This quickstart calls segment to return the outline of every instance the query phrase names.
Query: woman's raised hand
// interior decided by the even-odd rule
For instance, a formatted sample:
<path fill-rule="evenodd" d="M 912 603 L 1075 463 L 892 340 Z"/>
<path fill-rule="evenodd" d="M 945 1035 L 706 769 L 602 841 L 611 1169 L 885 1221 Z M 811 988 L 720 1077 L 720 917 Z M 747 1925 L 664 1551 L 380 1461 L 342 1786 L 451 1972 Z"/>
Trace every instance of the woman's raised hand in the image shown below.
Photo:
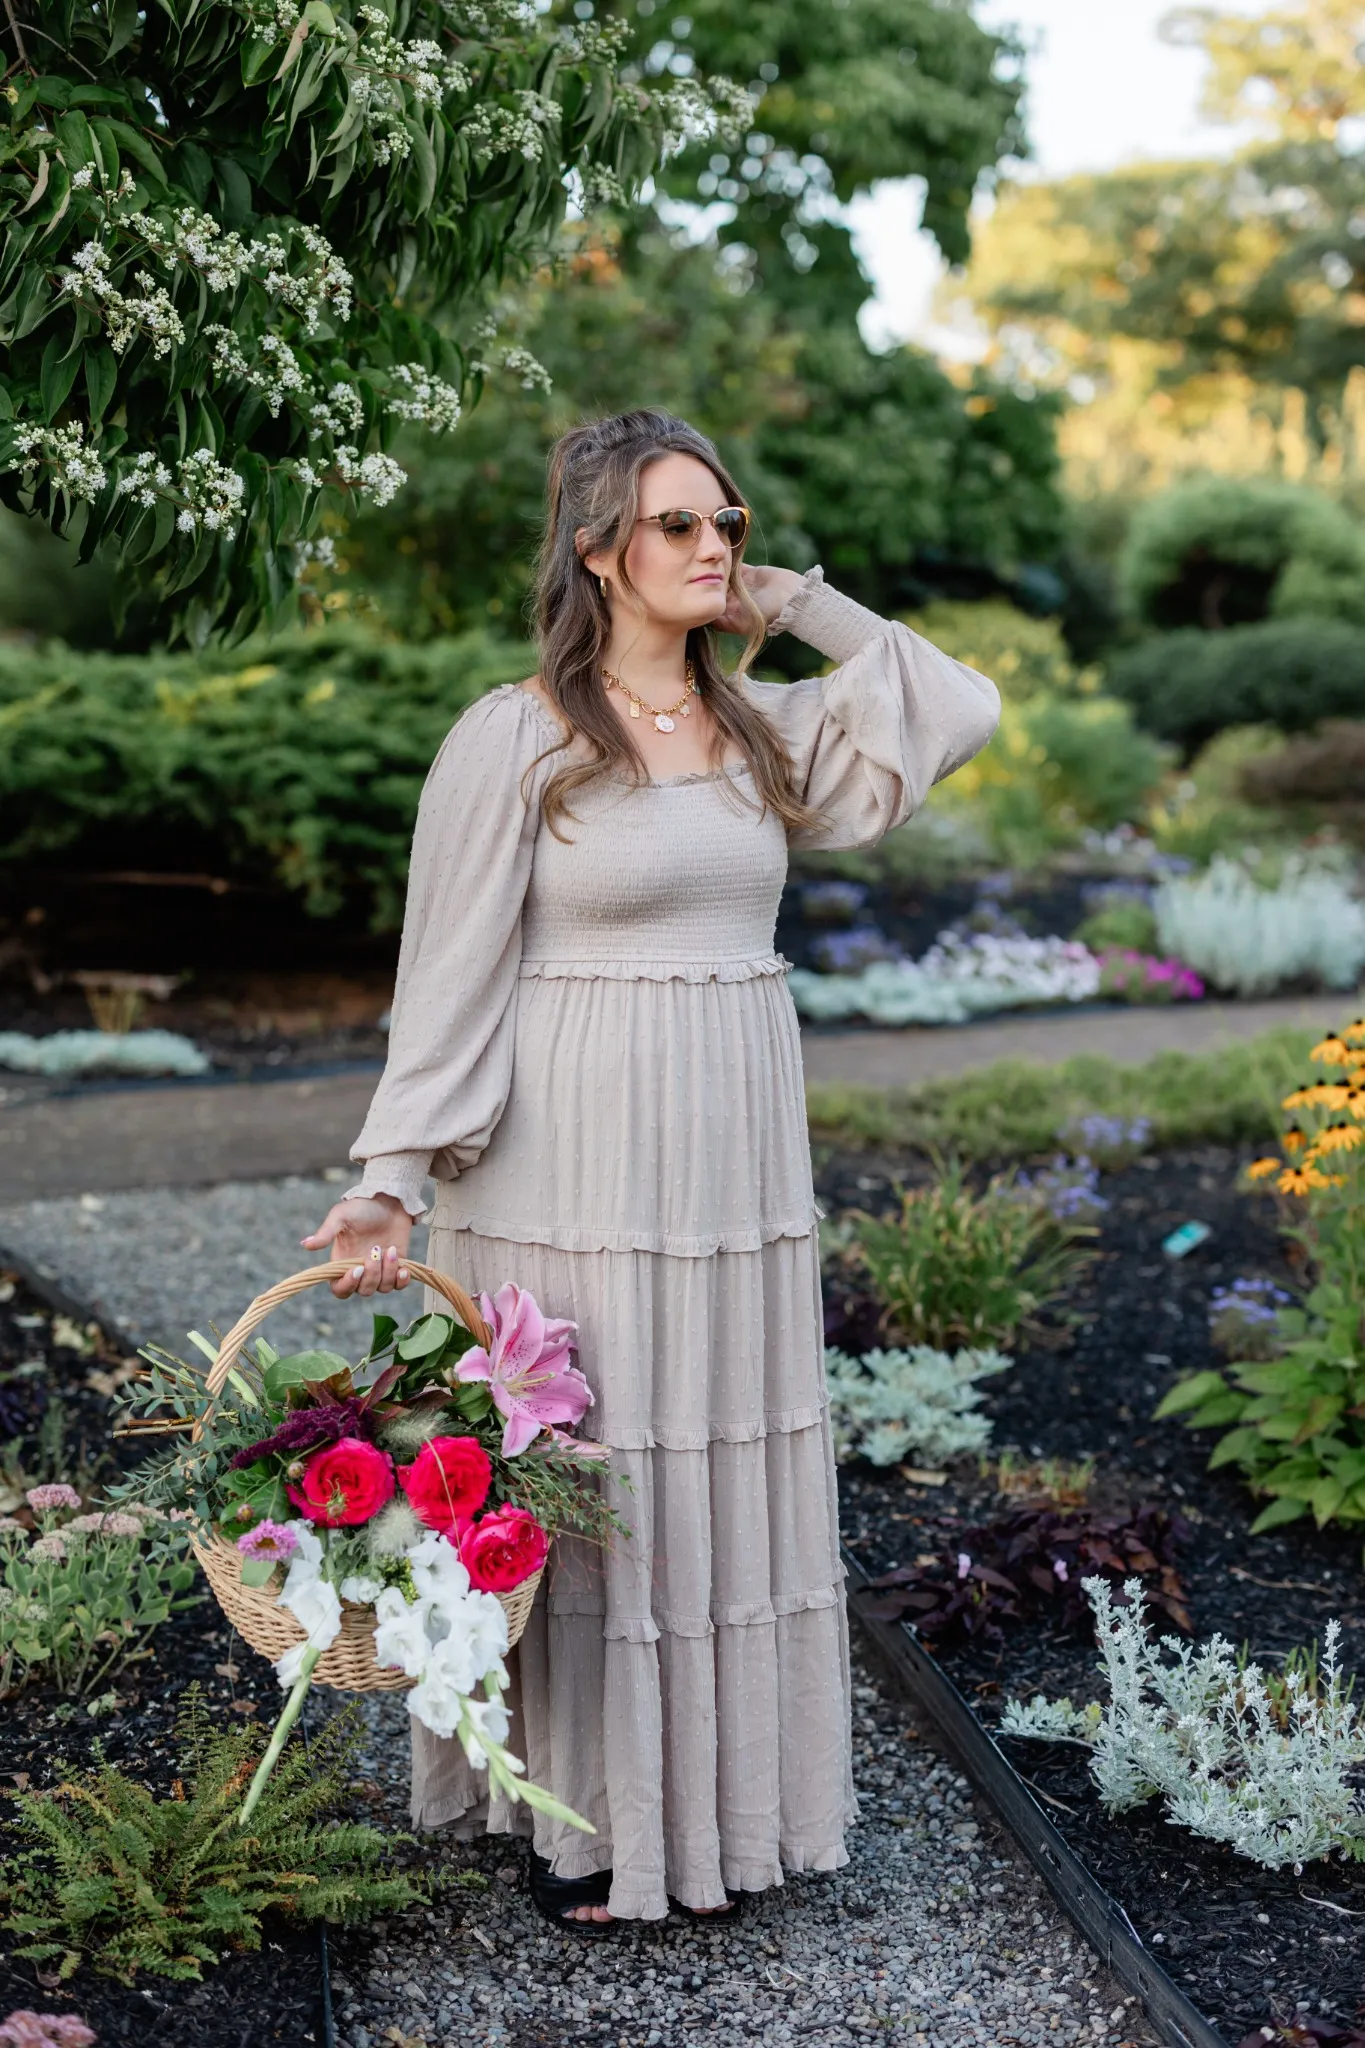
<path fill-rule="evenodd" d="M 406 1264 L 413 1220 L 400 1201 L 384 1194 L 371 1197 L 349 1197 L 334 1205 L 316 1231 L 300 1240 L 304 1249 L 318 1250 L 330 1247 L 333 1258 L 354 1261 L 350 1272 L 331 1283 L 331 1292 L 339 1298 L 403 1289 L 411 1278 Z"/>
<path fill-rule="evenodd" d="M 739 573 L 747 593 L 758 606 L 768 624 L 776 617 L 801 583 L 801 577 L 795 571 L 771 567 L 752 567 L 742 564 Z M 738 593 L 732 585 L 724 612 L 711 623 L 716 630 L 747 637 L 750 628 L 749 621 L 740 605 Z"/>

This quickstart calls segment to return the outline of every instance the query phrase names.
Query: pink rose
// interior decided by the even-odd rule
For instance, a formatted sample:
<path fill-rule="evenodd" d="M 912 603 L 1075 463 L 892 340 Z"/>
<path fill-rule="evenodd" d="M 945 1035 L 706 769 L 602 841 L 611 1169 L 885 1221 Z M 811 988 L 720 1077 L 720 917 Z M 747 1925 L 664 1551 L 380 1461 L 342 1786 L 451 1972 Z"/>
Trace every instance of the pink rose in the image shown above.
<path fill-rule="evenodd" d="M 544 1566 L 550 1542 L 543 1527 L 524 1509 L 506 1507 L 489 1513 L 465 1533 L 460 1544 L 460 1554 L 474 1588 L 493 1593 L 508 1593 Z"/>
<path fill-rule="evenodd" d="M 288 1486 L 289 1497 L 307 1519 L 328 1526 L 347 1526 L 367 1522 L 386 1504 L 395 1491 L 393 1460 L 375 1445 L 351 1436 L 322 1447 L 306 1462 L 300 1486 Z"/>
<path fill-rule="evenodd" d="M 486 1500 L 491 1480 L 491 1462 L 482 1445 L 472 1436 L 430 1438 L 412 1464 L 399 1469 L 399 1479 L 414 1511 L 425 1526 L 457 1542 L 460 1528 L 476 1514 Z"/>

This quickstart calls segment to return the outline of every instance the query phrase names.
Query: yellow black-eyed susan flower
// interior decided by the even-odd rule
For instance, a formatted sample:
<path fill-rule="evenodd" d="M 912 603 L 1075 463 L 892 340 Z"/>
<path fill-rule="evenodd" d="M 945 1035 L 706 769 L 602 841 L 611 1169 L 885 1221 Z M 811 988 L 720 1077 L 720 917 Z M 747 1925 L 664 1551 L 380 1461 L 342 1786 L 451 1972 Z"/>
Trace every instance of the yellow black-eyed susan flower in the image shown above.
<path fill-rule="evenodd" d="M 1335 1034 L 1330 1035 L 1311 1049 L 1309 1057 L 1314 1061 L 1330 1065 L 1347 1065 L 1351 1063 L 1353 1056 L 1350 1049 L 1343 1038 Z"/>
<path fill-rule="evenodd" d="M 1291 1153 L 1296 1153 L 1303 1150 L 1308 1141 L 1306 1134 L 1297 1126 L 1291 1126 L 1283 1135 L 1282 1142 L 1286 1150 Z"/>
<path fill-rule="evenodd" d="M 1316 1150 L 1322 1154 L 1351 1150 L 1365 1143 L 1365 1131 L 1355 1124 L 1343 1120 L 1330 1123 L 1319 1135 L 1316 1142 Z"/>
<path fill-rule="evenodd" d="M 1246 1169 L 1248 1179 L 1261 1180 L 1281 1170 L 1283 1163 L 1277 1156 L 1267 1156 L 1252 1162 Z"/>
<path fill-rule="evenodd" d="M 1350 1114 L 1358 1120 L 1365 1121 L 1365 1088 L 1351 1089 L 1346 1106 Z"/>
<path fill-rule="evenodd" d="M 1287 1167 L 1280 1176 L 1276 1184 L 1279 1192 L 1286 1195 L 1303 1196 L 1314 1190 L 1322 1189 L 1330 1184 L 1327 1177 L 1310 1164 L 1306 1163 L 1300 1167 Z"/>
<path fill-rule="evenodd" d="M 1340 1035 L 1343 1039 L 1352 1044 L 1365 1044 L 1365 1018 L 1359 1018 L 1343 1029 Z"/>

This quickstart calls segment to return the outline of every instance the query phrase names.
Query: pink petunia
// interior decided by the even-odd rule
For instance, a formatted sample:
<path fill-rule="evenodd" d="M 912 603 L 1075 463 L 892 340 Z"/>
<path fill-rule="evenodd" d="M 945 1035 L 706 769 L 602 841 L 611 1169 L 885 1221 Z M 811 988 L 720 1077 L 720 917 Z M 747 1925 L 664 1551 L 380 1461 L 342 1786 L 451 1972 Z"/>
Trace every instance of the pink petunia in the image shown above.
<path fill-rule="evenodd" d="M 492 1350 L 479 1346 L 464 1353 L 456 1371 L 461 1382 L 487 1381 L 495 1405 L 504 1418 L 502 1453 L 511 1458 L 526 1449 L 543 1429 L 566 1423 L 576 1426 L 594 1399 L 583 1373 L 568 1363 L 577 1326 L 571 1320 L 546 1318 L 530 1293 L 507 1281 L 491 1301 L 487 1294 L 480 1295 L 480 1309 L 493 1331 Z"/>

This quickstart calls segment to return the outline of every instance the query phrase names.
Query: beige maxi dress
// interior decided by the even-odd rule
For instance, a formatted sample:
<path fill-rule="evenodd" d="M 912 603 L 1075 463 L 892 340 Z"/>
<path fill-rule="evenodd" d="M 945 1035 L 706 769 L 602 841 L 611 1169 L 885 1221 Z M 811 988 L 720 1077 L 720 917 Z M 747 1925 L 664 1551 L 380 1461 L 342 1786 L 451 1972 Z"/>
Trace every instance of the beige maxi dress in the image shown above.
<path fill-rule="evenodd" d="M 612 1446 L 613 1500 L 634 1534 L 605 1553 L 559 1544 L 513 1666 L 514 1739 L 533 1777 L 595 1824 L 593 1837 L 534 1817 L 534 1845 L 568 1878 L 611 1867 L 610 1912 L 625 1918 L 662 1918 L 670 1896 L 695 1909 L 846 1861 L 843 1833 L 856 1816 L 850 1762 L 848 1657 L 823 1364 L 818 1244 L 797 1018 L 773 939 L 789 844 L 780 819 L 760 812 L 747 765 L 632 785 L 625 776 L 574 797 L 566 845 L 540 823 L 539 794 L 562 754 L 523 774 L 563 730 L 534 694 L 509 684 L 465 711 L 433 764 L 416 827 L 388 1062 L 352 1156 L 366 1164 L 357 1192 L 390 1192 L 420 1215 L 427 1174 L 437 1182 L 429 1258 L 473 1292 L 516 1280 L 551 1314 L 577 1320 L 578 1360 L 596 1395 L 583 1429 Z M 829 830 L 794 844 L 868 846 L 912 814 L 932 785 L 983 746 L 999 717 L 995 687 L 900 624 L 887 623 L 828 588 L 813 569 L 776 622 L 840 665 L 822 679 L 744 686 L 786 742 L 804 798 L 827 813 Z M 494 1805 L 458 1748 L 413 1724 L 413 1824 L 532 1832 L 528 1810 Z"/>

